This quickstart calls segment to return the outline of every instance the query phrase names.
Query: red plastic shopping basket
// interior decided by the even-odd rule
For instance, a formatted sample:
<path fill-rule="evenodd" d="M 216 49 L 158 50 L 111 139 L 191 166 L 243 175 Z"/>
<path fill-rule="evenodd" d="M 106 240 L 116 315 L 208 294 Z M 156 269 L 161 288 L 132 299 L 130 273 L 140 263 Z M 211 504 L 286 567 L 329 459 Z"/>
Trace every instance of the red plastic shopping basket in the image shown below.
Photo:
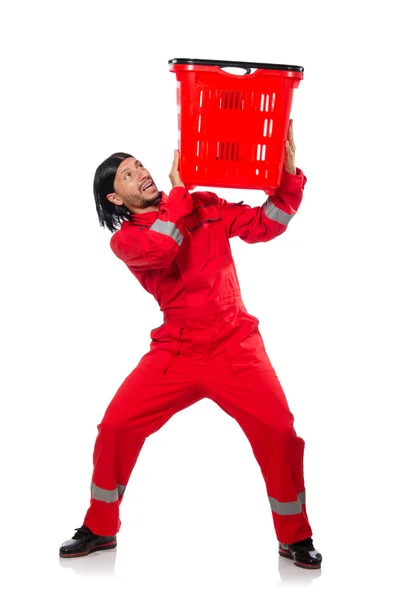
<path fill-rule="evenodd" d="M 178 125 L 179 132 L 180 170 L 181 180 L 191 189 L 196 186 L 208 186 L 232 188 L 260 189 L 269 194 L 280 185 L 294 88 L 298 87 L 304 71 L 303 67 L 274 64 L 176 58 L 169 60 L 169 70 L 176 74 L 177 82 Z M 236 67 L 246 70 L 245 74 L 237 75 L 226 72 L 223 67 Z"/>

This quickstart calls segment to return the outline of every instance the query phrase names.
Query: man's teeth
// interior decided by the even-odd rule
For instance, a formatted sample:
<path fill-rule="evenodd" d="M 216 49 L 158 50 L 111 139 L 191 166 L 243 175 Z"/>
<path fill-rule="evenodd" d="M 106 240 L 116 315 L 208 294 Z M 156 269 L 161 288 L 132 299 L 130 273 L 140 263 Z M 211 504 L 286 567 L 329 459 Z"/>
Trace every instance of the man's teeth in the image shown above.
<path fill-rule="evenodd" d="M 143 188 L 143 191 L 145 191 L 151 187 L 152 185 L 152 183 L 149 184 Z"/>

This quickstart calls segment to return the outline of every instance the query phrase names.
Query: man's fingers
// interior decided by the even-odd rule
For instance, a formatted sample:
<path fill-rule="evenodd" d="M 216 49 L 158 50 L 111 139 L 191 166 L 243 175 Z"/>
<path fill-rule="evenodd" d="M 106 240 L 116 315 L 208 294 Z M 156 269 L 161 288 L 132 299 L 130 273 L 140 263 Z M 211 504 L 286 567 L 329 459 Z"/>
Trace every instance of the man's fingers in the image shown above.
<path fill-rule="evenodd" d="M 295 145 L 293 133 L 293 122 L 294 121 L 290 120 L 289 133 L 289 141 L 294 151 L 295 149 Z"/>
<path fill-rule="evenodd" d="M 169 175 L 170 177 L 174 175 L 174 174 L 178 172 L 179 153 L 176 149 L 174 152 L 174 156 L 171 168 Z"/>
<path fill-rule="evenodd" d="M 174 150 L 174 157 L 173 161 L 172 168 L 173 171 L 178 170 L 179 157 L 179 153 L 178 150 Z"/>
<path fill-rule="evenodd" d="M 174 150 L 174 157 L 170 173 L 169 172 L 169 177 L 171 181 L 171 183 L 173 187 L 180 186 L 185 187 L 183 182 L 181 180 L 179 172 L 179 165 L 180 155 L 179 150 Z"/>
<path fill-rule="evenodd" d="M 175 171 L 177 158 L 176 151 L 174 151 L 174 153 L 171 169 L 170 171 L 171 173 Z"/>

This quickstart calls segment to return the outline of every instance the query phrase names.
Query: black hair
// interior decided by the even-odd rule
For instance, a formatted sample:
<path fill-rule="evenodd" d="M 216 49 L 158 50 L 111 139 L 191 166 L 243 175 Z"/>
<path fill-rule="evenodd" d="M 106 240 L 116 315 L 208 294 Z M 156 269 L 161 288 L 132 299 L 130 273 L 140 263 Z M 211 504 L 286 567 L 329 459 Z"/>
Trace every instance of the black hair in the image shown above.
<path fill-rule="evenodd" d="M 114 181 L 118 167 L 124 160 L 133 156 L 126 153 L 119 152 L 112 155 L 99 165 L 95 173 L 93 188 L 97 212 L 100 225 L 107 228 L 113 233 L 119 229 L 122 221 L 131 221 L 131 215 L 129 210 L 124 205 L 118 206 L 107 199 L 107 195 L 114 192 Z"/>

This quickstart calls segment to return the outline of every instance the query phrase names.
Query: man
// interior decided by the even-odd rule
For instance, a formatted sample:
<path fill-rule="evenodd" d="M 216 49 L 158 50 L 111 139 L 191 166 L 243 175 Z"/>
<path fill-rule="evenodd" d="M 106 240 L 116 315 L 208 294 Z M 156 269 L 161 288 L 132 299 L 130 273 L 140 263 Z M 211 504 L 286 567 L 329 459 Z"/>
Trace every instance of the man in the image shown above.
<path fill-rule="evenodd" d="M 60 546 L 60 557 L 85 556 L 94 551 L 117 547 L 116 535 L 120 528 L 119 507 L 130 476 L 146 438 L 158 430 L 177 412 L 204 398 L 210 398 L 238 422 L 249 441 L 265 481 L 281 556 L 291 558 L 298 567 L 320 568 L 322 557 L 313 547 L 312 532 L 306 513 L 303 467 L 304 441 L 296 435 L 293 425 L 294 419 L 279 381 L 266 352 L 258 327 L 259 321 L 248 313 L 244 305 L 228 238 L 238 236 L 248 243 L 266 242 L 283 233 L 301 203 L 306 177 L 295 165 L 295 147 L 291 121 L 281 184 L 261 207 L 252 208 L 242 203 L 229 204 L 212 192 L 188 192 L 180 178 L 178 168 L 179 155 L 176 151 L 170 174 L 172 189 L 168 197 L 158 190 L 148 170 L 130 154 L 113 154 L 98 167 L 94 181 L 94 192 L 99 221 L 113 233 L 110 244 L 115 255 L 124 262 L 146 290 L 156 298 L 164 315 L 164 324 L 151 331 L 150 350 L 123 382 L 106 410 L 98 429 L 93 458 L 94 467 L 91 485 L 91 501 L 82 525 L 73 537 Z"/>

